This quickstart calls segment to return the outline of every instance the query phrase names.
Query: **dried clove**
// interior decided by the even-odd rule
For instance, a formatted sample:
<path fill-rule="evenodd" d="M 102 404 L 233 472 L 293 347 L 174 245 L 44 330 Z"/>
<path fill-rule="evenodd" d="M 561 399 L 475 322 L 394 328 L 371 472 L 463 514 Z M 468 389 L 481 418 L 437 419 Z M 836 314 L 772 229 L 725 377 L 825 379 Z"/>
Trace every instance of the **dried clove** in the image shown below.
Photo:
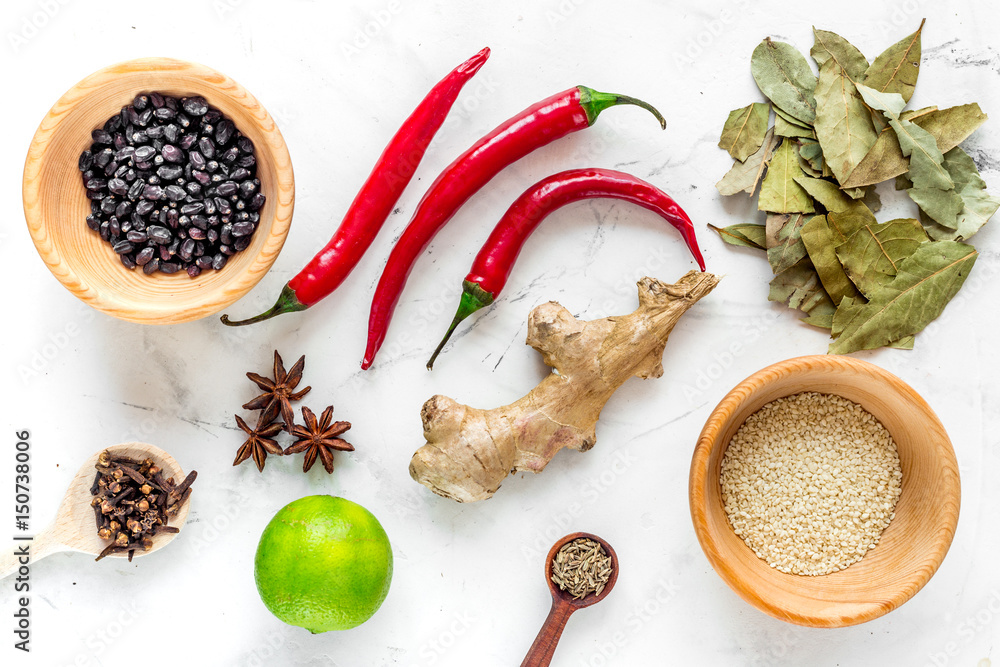
<path fill-rule="evenodd" d="M 96 465 L 97 477 L 91 488 L 92 501 L 99 538 L 112 542 L 96 557 L 98 561 L 112 554 L 127 553 L 130 563 L 137 550 L 147 551 L 152 547 L 154 535 L 180 532 L 177 527 L 167 525 L 168 520 L 177 514 L 191 494 L 191 486 L 198 474 L 192 470 L 180 484 L 175 484 L 173 478 L 163 480 L 161 468 L 148 458 L 140 462 L 105 451 L 99 455 Z"/>

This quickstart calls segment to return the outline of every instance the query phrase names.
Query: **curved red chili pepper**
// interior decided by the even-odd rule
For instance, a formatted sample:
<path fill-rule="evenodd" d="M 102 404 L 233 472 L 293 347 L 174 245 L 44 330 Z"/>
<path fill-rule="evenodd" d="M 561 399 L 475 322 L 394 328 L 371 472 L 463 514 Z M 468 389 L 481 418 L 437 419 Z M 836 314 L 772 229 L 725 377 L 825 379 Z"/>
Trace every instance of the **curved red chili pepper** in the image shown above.
<path fill-rule="evenodd" d="M 307 309 L 334 291 L 352 271 L 371 244 L 415 172 L 428 146 L 445 119 L 463 86 L 483 66 L 490 54 L 490 48 L 485 48 L 459 66 L 433 87 L 392 138 L 350 206 L 342 222 L 326 246 L 294 277 L 285 285 L 274 306 L 260 315 L 240 321 L 230 321 L 226 314 L 220 318 L 228 326 L 240 326 L 266 320 L 279 314 Z"/>
<path fill-rule="evenodd" d="M 657 110 L 643 101 L 623 95 L 602 93 L 583 86 L 577 86 L 536 103 L 505 122 L 477 142 L 448 166 L 429 188 L 420 202 L 411 221 L 391 251 L 374 296 L 370 312 L 367 344 L 362 368 L 368 370 L 383 342 L 396 304 L 414 263 L 436 234 L 464 203 L 505 167 L 538 148 L 575 131 L 590 127 L 604 109 L 621 104 L 636 105 L 651 111 L 665 129 L 665 120 Z"/>
<path fill-rule="evenodd" d="M 579 200 L 593 198 L 611 198 L 629 201 L 660 215 L 680 232 L 701 270 L 705 270 L 704 260 L 698 247 L 693 224 L 682 208 L 668 195 L 649 183 L 626 173 L 606 169 L 590 168 L 563 171 L 541 180 L 518 197 L 499 221 L 480 251 L 463 283 L 463 292 L 457 313 L 447 332 L 426 365 L 429 370 L 459 323 L 474 312 L 493 303 L 503 288 L 526 240 L 542 221 L 556 209 Z"/>

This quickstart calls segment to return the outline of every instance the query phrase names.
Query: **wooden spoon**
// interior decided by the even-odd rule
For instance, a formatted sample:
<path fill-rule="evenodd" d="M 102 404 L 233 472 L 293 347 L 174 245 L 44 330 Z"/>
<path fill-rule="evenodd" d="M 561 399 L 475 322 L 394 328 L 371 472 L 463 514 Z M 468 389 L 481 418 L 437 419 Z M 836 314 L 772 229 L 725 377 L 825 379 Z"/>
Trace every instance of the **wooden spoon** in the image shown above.
<path fill-rule="evenodd" d="M 616 583 L 618 574 L 618 561 L 616 553 L 608 542 L 593 534 L 578 532 L 566 536 L 557 541 L 549 551 L 545 564 L 545 576 L 553 599 L 550 611 L 544 623 L 520 667 L 546 667 L 550 664 L 560 637 L 571 614 L 580 609 L 593 605 L 607 597 Z M 610 577 L 605 587 L 599 595 L 591 594 L 577 600 L 569 593 L 560 589 L 552 580 L 552 564 L 556 554 L 564 545 L 579 538 L 587 538 L 601 544 L 612 561 L 612 569 Z"/>
<path fill-rule="evenodd" d="M 71 482 L 53 523 L 30 540 L 16 541 L 13 546 L 0 555 L 0 579 L 15 573 L 21 564 L 15 552 L 27 545 L 31 563 L 53 553 L 68 551 L 76 551 L 98 556 L 109 543 L 98 537 L 93 508 L 90 504 L 92 497 L 90 491 L 96 476 L 95 464 L 102 450 L 91 455 L 84 463 Z M 158 447 L 141 442 L 128 442 L 104 448 L 114 455 L 127 457 L 135 460 L 152 459 L 161 468 L 163 479 L 172 477 L 179 483 L 184 477 L 182 470 L 174 458 Z M 153 545 L 148 551 L 136 550 L 134 556 L 141 556 L 154 552 L 169 543 L 177 533 L 159 533 L 152 538 Z M 185 502 L 174 517 L 170 517 L 169 525 L 179 528 L 184 525 L 191 502 Z M 127 557 L 127 553 L 113 553 L 107 557 Z"/>

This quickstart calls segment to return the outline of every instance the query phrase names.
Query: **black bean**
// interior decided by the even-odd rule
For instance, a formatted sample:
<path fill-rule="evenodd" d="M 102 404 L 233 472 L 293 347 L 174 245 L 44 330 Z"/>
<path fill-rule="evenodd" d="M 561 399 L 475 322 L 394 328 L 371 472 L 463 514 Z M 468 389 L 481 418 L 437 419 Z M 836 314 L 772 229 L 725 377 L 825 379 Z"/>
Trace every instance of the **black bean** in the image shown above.
<path fill-rule="evenodd" d="M 176 117 L 176 111 L 168 106 L 165 106 L 155 110 L 155 115 L 158 119 L 163 120 L 168 120 L 172 119 Z"/>
<path fill-rule="evenodd" d="M 143 243 L 147 241 L 148 237 L 147 232 L 143 231 L 132 230 L 127 232 L 126 238 L 131 242 L 136 243 Z"/>
<path fill-rule="evenodd" d="M 94 156 L 94 165 L 98 168 L 102 169 L 112 160 L 113 152 L 111 148 L 105 148 Z"/>
<path fill-rule="evenodd" d="M 103 129 L 94 129 L 91 134 L 93 141 L 98 144 L 112 145 L 113 141 L 113 138 L 111 134 Z"/>
<path fill-rule="evenodd" d="M 240 184 L 239 188 L 241 196 L 245 199 L 249 199 L 253 196 L 257 189 L 258 185 L 255 180 L 246 180 Z"/>
<path fill-rule="evenodd" d="M 144 177 L 148 175 L 148 173 L 142 173 L 143 172 L 148 172 L 153 168 L 153 164 L 150 160 L 150 162 L 135 162 L 134 167 L 140 171 L 140 172 Z"/>
<path fill-rule="evenodd" d="M 126 268 L 131 269 L 136 268 L 137 264 L 135 260 L 131 254 L 120 254 L 119 258 L 121 262 Z"/>
<path fill-rule="evenodd" d="M 165 128 L 160 125 L 156 125 L 149 127 L 145 130 L 146 135 L 149 139 L 156 140 L 163 138 L 165 134 Z"/>
<path fill-rule="evenodd" d="M 140 178 L 136 178 L 130 187 L 128 193 L 128 197 L 133 200 L 138 199 L 141 195 L 145 187 L 144 181 Z"/>
<path fill-rule="evenodd" d="M 136 110 L 142 111 L 146 109 L 149 104 L 150 100 L 148 95 L 142 94 L 138 94 L 134 99 L 132 105 Z"/>
<path fill-rule="evenodd" d="M 197 197 L 201 196 L 203 190 L 201 184 L 195 181 L 187 182 L 184 187 L 191 197 Z"/>
<path fill-rule="evenodd" d="M 231 171 L 230 176 L 231 180 L 241 182 L 248 179 L 251 175 L 249 171 L 246 168 L 238 167 Z"/>
<path fill-rule="evenodd" d="M 176 142 L 180 136 L 180 130 L 177 125 L 173 124 L 169 124 L 163 127 L 163 138 L 172 143 Z"/>
<path fill-rule="evenodd" d="M 194 264 L 187 265 L 186 271 L 190 278 L 194 278 L 198 276 L 201 272 L 201 268 Z"/>
<path fill-rule="evenodd" d="M 134 150 L 134 157 L 137 163 L 142 163 L 147 162 L 155 156 L 156 152 L 155 148 L 148 146 L 142 146 Z"/>
<path fill-rule="evenodd" d="M 120 236 L 121 232 L 120 221 L 116 217 L 112 216 L 109 220 L 109 233 L 111 237 L 115 237 Z"/>
<path fill-rule="evenodd" d="M 153 114 L 153 110 L 145 109 L 139 116 L 138 121 L 138 125 L 145 127 L 147 126 L 152 118 Z"/>
<path fill-rule="evenodd" d="M 206 158 L 210 159 L 214 157 L 216 152 L 216 148 L 215 145 L 209 137 L 205 136 L 200 138 L 198 141 L 198 146 L 200 151 Z"/>
<path fill-rule="evenodd" d="M 256 158 L 252 155 L 248 155 L 239 158 L 235 163 L 237 165 L 248 169 L 252 167 L 256 164 Z"/>
<path fill-rule="evenodd" d="M 206 237 L 206 232 L 199 228 L 192 225 L 186 229 L 190 239 L 199 240 L 204 240 Z"/>
<path fill-rule="evenodd" d="M 132 243 L 127 240 L 121 241 L 115 244 L 113 247 L 114 252 L 118 254 L 122 254 L 132 252 L 133 248 Z"/>
<path fill-rule="evenodd" d="M 207 255 L 203 255 L 198 257 L 195 263 L 198 267 L 204 270 L 211 268 L 213 264 L 213 260 L 211 256 Z"/>
<path fill-rule="evenodd" d="M 138 144 L 143 144 L 148 143 L 150 139 L 149 136 L 145 130 L 140 130 L 135 132 L 131 136 L 132 142 Z"/>
<path fill-rule="evenodd" d="M 187 195 L 186 191 L 181 187 L 177 185 L 168 185 L 164 190 L 165 197 L 171 201 L 178 202 L 183 200 Z"/>
<path fill-rule="evenodd" d="M 101 201 L 101 212 L 105 214 L 110 215 L 116 210 L 117 204 L 113 197 L 107 197 Z"/>
<path fill-rule="evenodd" d="M 253 196 L 249 203 L 249 207 L 251 211 L 258 211 L 264 206 L 265 202 L 265 197 L 262 193 L 258 193 Z"/>
<path fill-rule="evenodd" d="M 185 129 L 189 128 L 192 123 L 189 117 L 182 113 L 178 113 L 176 119 L 177 124 L 181 127 Z"/>
<path fill-rule="evenodd" d="M 139 215 L 144 216 L 148 214 L 155 208 L 155 204 L 151 201 L 147 200 L 140 200 L 135 206 L 135 210 Z"/>
<path fill-rule="evenodd" d="M 206 169 L 205 170 L 209 173 L 213 173 L 218 170 L 220 166 L 218 162 L 214 160 L 210 160 L 206 165 Z"/>
<path fill-rule="evenodd" d="M 162 180 L 172 181 L 181 176 L 183 172 L 183 168 L 178 166 L 173 166 L 165 165 L 158 168 L 157 174 Z"/>
<path fill-rule="evenodd" d="M 186 215 L 191 215 L 199 213 L 204 210 L 204 203 L 199 201 L 198 201 L 183 205 L 185 206 L 181 206 L 180 213 Z"/>
<path fill-rule="evenodd" d="M 143 265 L 143 270 L 145 274 L 150 275 L 160 269 L 160 260 L 158 257 L 154 257 Z"/>
<path fill-rule="evenodd" d="M 227 181 L 218 185 L 216 189 L 217 194 L 224 197 L 230 196 L 236 193 L 238 189 L 238 187 L 236 183 L 232 181 Z"/>
<path fill-rule="evenodd" d="M 189 238 L 181 243 L 178 250 L 178 254 L 183 260 L 188 261 L 191 259 L 195 246 L 195 241 Z"/>
<path fill-rule="evenodd" d="M 123 124 L 120 117 L 116 114 L 107 120 L 102 128 L 107 132 L 114 134 L 120 130 Z"/>
<path fill-rule="evenodd" d="M 218 251 L 223 254 L 227 256 L 227 257 L 232 255 L 236 252 L 231 245 L 226 243 L 219 245 Z"/>
<path fill-rule="evenodd" d="M 85 172 L 91 168 L 94 162 L 94 157 L 90 150 L 85 150 L 81 155 L 79 159 L 78 165 L 81 172 Z"/>
<path fill-rule="evenodd" d="M 207 163 L 203 155 L 197 151 L 193 150 L 188 153 L 188 161 L 194 169 L 203 170 Z"/>
<path fill-rule="evenodd" d="M 211 109 L 203 116 L 203 121 L 210 123 L 214 123 L 222 117 L 222 113 L 216 109 Z"/>
<path fill-rule="evenodd" d="M 237 138 L 236 144 L 241 152 L 245 154 L 252 154 L 254 149 L 252 141 L 248 138 L 242 135 Z"/>
<path fill-rule="evenodd" d="M 130 219 L 120 219 L 120 228 L 122 233 L 126 234 L 133 229 L 133 224 Z"/>
<path fill-rule="evenodd" d="M 231 164 L 235 162 L 239 155 L 237 147 L 233 146 L 224 153 L 221 158 L 225 163 Z"/>
<path fill-rule="evenodd" d="M 233 242 L 232 231 L 232 223 L 226 223 L 221 226 L 219 233 L 219 241 L 223 244 L 230 244 Z"/>
<path fill-rule="evenodd" d="M 192 175 L 197 182 L 205 187 L 211 183 L 211 177 L 207 172 L 195 170 Z"/>
<path fill-rule="evenodd" d="M 110 221 L 105 221 L 100 224 L 99 232 L 101 236 L 104 241 L 108 241 L 110 237 Z"/>
<path fill-rule="evenodd" d="M 86 190 L 96 191 L 104 189 L 107 185 L 107 181 L 103 179 L 94 177 L 86 181 L 85 186 Z"/>
<path fill-rule="evenodd" d="M 129 216 L 132 210 L 132 206 L 131 202 L 127 201 L 121 201 L 117 206 L 115 212 L 116 216 L 123 219 Z"/>
<path fill-rule="evenodd" d="M 214 200 L 211 198 L 207 198 L 203 200 L 203 202 L 205 207 L 204 211 L 207 216 L 213 216 L 217 213 L 217 209 Z"/>
<path fill-rule="evenodd" d="M 99 231 L 101 226 L 101 220 L 93 214 L 86 216 L 86 221 L 89 228 L 95 231 Z"/>
<path fill-rule="evenodd" d="M 149 262 L 154 258 L 156 251 L 153 246 L 147 246 L 136 255 L 136 261 L 138 265 L 143 266 Z"/>
<path fill-rule="evenodd" d="M 234 244 L 234 249 L 238 252 L 245 250 L 251 244 L 252 240 L 252 236 L 243 236 L 238 238 L 237 238 Z"/>
<path fill-rule="evenodd" d="M 203 116 L 208 110 L 208 105 L 204 98 L 200 97 L 189 97 L 182 100 L 181 105 L 184 111 L 192 116 Z"/>
<path fill-rule="evenodd" d="M 218 241 L 219 237 L 217 229 L 213 228 L 208 228 L 206 235 L 206 240 L 210 243 L 214 243 Z"/>
<path fill-rule="evenodd" d="M 179 226 L 180 217 L 176 209 L 168 209 L 166 215 L 166 222 L 169 227 L 175 229 Z"/>
<path fill-rule="evenodd" d="M 107 187 L 112 193 L 123 196 L 127 194 L 128 190 L 128 186 L 125 181 L 119 178 L 113 178 L 107 182 Z"/>
<path fill-rule="evenodd" d="M 220 270 L 224 267 L 227 262 L 228 258 L 227 256 L 221 253 L 217 253 L 213 258 L 212 263 L 212 268 L 216 270 Z"/>
<path fill-rule="evenodd" d="M 151 242 L 162 245 L 170 243 L 172 239 L 172 233 L 168 228 L 157 225 L 152 225 L 147 228 L 146 231 Z"/>
<path fill-rule="evenodd" d="M 254 232 L 255 228 L 253 224 L 249 222 L 238 222 L 232 226 L 232 235 L 235 237 L 242 237 L 250 235 Z"/>
<path fill-rule="evenodd" d="M 105 192 L 101 190 L 87 190 L 86 193 L 87 198 L 93 200 L 102 200 L 105 196 Z"/>
<path fill-rule="evenodd" d="M 235 131 L 235 126 L 229 119 L 222 119 L 217 123 L 214 134 L 215 141 L 218 145 L 223 146 L 229 143 L 233 136 Z"/>
<path fill-rule="evenodd" d="M 167 245 L 159 245 L 158 250 L 159 256 L 162 261 L 170 261 L 172 258 L 172 254 L 169 249 Z"/>
<path fill-rule="evenodd" d="M 182 162 L 184 158 L 183 152 L 175 146 L 169 144 L 162 147 L 161 154 L 165 161 L 176 163 Z"/>
<path fill-rule="evenodd" d="M 133 105 L 128 108 L 128 115 L 129 123 L 134 126 L 139 124 L 140 112 L 135 109 Z"/>
<path fill-rule="evenodd" d="M 160 209 L 157 216 L 158 220 L 162 226 L 167 224 L 167 209 L 163 208 L 165 209 Z"/>

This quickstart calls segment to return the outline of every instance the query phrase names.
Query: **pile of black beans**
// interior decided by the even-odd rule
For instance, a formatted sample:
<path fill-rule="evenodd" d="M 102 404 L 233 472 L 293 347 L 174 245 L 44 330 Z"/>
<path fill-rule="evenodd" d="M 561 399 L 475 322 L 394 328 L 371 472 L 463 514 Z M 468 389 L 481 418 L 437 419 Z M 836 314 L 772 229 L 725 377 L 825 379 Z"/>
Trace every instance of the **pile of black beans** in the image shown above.
<path fill-rule="evenodd" d="M 86 219 L 88 226 L 111 245 L 125 267 L 133 269 L 139 265 L 147 275 L 158 271 L 169 274 L 184 270 L 193 278 L 206 269 L 222 270 L 230 256 L 247 248 L 258 226 L 265 196 L 261 191 L 253 142 L 238 131 L 234 123 L 200 97 L 177 98 L 155 92 L 139 95 L 100 128 L 92 131 L 92 145 L 80 155 L 79 164 L 92 213 Z"/>

